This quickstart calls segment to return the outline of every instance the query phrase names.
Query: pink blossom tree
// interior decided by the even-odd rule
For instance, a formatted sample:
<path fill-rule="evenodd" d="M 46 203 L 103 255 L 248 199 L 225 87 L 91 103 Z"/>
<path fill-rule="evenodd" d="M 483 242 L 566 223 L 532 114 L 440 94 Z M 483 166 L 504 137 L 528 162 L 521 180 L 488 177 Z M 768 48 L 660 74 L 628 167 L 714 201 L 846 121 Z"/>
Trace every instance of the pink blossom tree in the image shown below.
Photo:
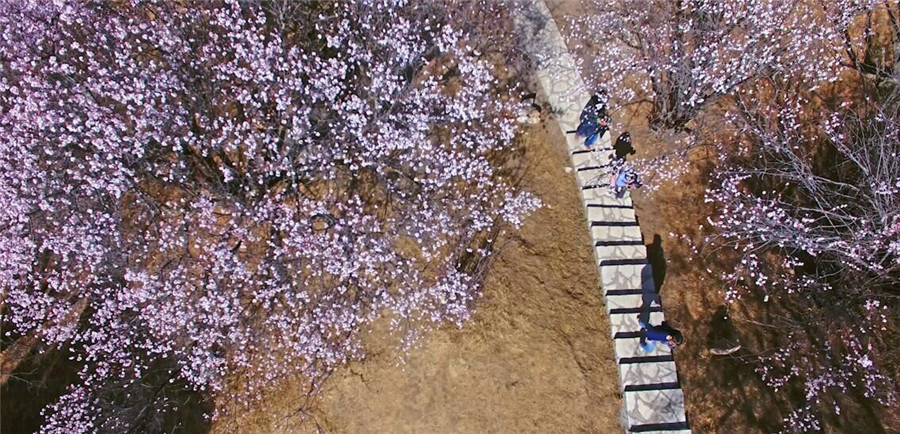
<path fill-rule="evenodd" d="M 490 59 L 510 48 L 497 24 L 477 15 L 504 16 L 503 5 L 369 0 L 348 2 L 225 1 L 177 2 L 136 0 L 123 2 L 0 1 L 0 252 L 0 304 L 7 338 L 31 337 L 50 347 L 65 348 L 80 367 L 79 382 L 45 411 L 47 432 L 161 430 L 178 409 L 177 389 L 193 390 L 219 404 L 218 413 L 253 400 L 269 386 L 302 373 L 313 383 L 338 365 L 365 354 L 358 334 L 379 318 L 385 318 L 407 346 L 423 331 L 443 323 L 461 324 L 468 319 L 479 290 L 480 274 L 502 229 L 518 225 L 540 202 L 515 188 L 515 87 Z"/>

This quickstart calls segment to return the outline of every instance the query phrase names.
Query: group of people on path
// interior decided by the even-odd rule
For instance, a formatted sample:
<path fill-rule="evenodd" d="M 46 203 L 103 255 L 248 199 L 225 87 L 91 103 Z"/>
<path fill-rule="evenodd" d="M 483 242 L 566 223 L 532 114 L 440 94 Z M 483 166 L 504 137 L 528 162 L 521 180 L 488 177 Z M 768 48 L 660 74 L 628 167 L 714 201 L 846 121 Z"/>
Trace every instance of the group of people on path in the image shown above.
<path fill-rule="evenodd" d="M 607 111 L 609 98 L 606 90 L 600 90 L 593 94 L 580 114 L 580 123 L 575 131 L 576 137 L 585 139 L 584 145 L 590 149 L 610 130 L 611 118 Z M 610 191 L 616 198 L 622 198 L 627 190 L 642 187 L 640 177 L 632 165 L 626 162 L 627 155 L 635 153 L 629 132 L 624 132 L 617 140 L 614 146 L 615 153 L 610 156 Z M 683 336 L 680 331 L 672 327 L 665 321 L 660 325 L 656 326 L 649 324 L 649 319 L 642 314 L 637 318 L 641 329 L 640 340 L 640 347 L 647 352 L 652 352 L 658 343 L 663 343 L 673 349 L 684 342 Z"/>
<path fill-rule="evenodd" d="M 629 132 L 623 132 L 617 139 L 613 147 L 614 154 L 610 156 L 610 192 L 618 198 L 623 197 L 626 191 L 635 188 L 640 188 L 642 184 L 639 175 L 631 164 L 626 162 L 627 156 L 636 154 Z M 585 140 L 584 145 L 590 150 L 610 129 L 611 118 L 608 112 L 608 94 L 604 89 L 593 94 L 580 114 L 580 122 L 576 130 L 568 131 Z M 658 345 L 665 345 L 672 350 L 684 343 L 683 333 L 665 321 L 658 325 L 652 325 L 649 321 L 650 313 L 649 306 L 644 305 L 638 317 L 638 324 L 640 328 L 639 345 L 647 353 L 653 352 Z M 710 330 L 710 353 L 717 355 L 726 355 L 734 353 L 741 348 L 733 326 L 728 320 L 727 311 L 723 305 L 717 313 Z M 535 101 L 536 94 L 530 94 L 525 97 L 531 100 L 531 109 L 539 116 L 541 108 Z M 528 121 L 523 117 L 520 123 L 534 123 Z"/>
<path fill-rule="evenodd" d="M 592 148 L 610 129 L 611 118 L 608 112 L 608 95 L 606 91 L 601 89 L 592 95 L 580 115 L 580 122 L 577 129 L 573 131 L 577 137 L 586 139 L 584 143 L 587 148 Z M 640 177 L 631 164 L 626 163 L 626 155 L 634 153 L 629 133 L 625 132 L 618 139 L 614 148 L 615 154 L 610 157 L 610 177 L 609 184 L 611 194 L 618 198 L 622 198 L 627 190 L 642 187 Z"/>

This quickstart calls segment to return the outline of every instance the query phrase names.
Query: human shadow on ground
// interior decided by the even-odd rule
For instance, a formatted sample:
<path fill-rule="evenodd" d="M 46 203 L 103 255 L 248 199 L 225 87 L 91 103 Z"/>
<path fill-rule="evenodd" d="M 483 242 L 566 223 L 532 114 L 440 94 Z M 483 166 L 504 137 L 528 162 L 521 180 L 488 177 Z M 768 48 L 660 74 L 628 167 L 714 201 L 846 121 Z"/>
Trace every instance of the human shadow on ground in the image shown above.
<path fill-rule="evenodd" d="M 629 132 L 622 132 L 617 139 L 613 147 L 615 152 L 615 158 L 618 159 L 625 160 L 628 155 L 634 155 L 636 152 L 632 145 L 632 140 Z"/>
<path fill-rule="evenodd" d="M 659 293 L 666 277 L 667 265 L 660 234 L 655 234 L 651 244 L 646 245 L 648 260 L 652 268 L 652 274 L 655 285 L 656 293 Z"/>

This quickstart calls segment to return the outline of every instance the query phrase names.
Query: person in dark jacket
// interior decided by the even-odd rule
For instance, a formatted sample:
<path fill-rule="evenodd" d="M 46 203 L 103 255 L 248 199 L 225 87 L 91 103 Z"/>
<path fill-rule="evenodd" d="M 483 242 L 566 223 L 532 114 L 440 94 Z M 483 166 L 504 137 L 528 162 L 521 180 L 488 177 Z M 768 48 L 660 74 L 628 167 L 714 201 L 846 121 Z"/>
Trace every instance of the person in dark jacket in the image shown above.
<path fill-rule="evenodd" d="M 606 91 L 602 89 L 592 95 L 582 111 L 580 117 L 580 121 L 584 122 L 587 119 L 606 116 L 607 112 L 608 95 Z"/>
<path fill-rule="evenodd" d="M 641 333 L 640 344 L 643 349 L 648 352 L 652 352 L 655 348 L 656 342 L 663 342 L 673 349 L 682 344 L 684 342 L 682 333 L 678 330 L 672 327 L 664 320 L 659 326 L 654 326 L 639 320 L 639 324 L 641 327 Z"/>
<path fill-rule="evenodd" d="M 576 136 L 585 138 L 585 146 L 589 148 L 593 146 L 609 129 L 609 124 L 611 119 L 607 112 L 607 108 L 608 96 L 605 90 L 600 90 L 592 96 L 580 114 L 580 123 L 575 131 Z"/>

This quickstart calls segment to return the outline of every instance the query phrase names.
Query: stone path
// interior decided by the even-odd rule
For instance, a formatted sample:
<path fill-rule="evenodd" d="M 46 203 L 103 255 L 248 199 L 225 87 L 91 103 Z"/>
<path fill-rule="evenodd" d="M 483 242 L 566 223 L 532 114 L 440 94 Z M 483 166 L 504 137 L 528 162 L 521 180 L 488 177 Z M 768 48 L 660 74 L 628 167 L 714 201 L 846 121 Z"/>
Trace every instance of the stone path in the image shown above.
<path fill-rule="evenodd" d="M 604 136 L 591 152 L 586 150 L 582 141 L 564 132 L 576 129 L 580 113 L 590 95 L 549 11 L 543 0 L 522 0 L 523 7 L 516 14 L 517 27 L 524 38 L 530 55 L 536 62 L 536 79 L 542 99 L 551 106 L 567 142 L 567 147 L 582 196 L 588 226 L 595 248 L 595 256 L 600 274 L 606 312 L 609 317 L 624 404 L 623 424 L 627 432 L 690 433 L 684 409 L 684 399 L 672 354 L 668 347 L 660 345 L 650 354 L 639 346 L 638 314 L 643 303 L 650 307 L 650 323 L 658 326 L 664 319 L 645 248 L 630 196 L 617 200 L 608 191 L 609 176 L 606 170 L 612 150 L 609 132 Z"/>

